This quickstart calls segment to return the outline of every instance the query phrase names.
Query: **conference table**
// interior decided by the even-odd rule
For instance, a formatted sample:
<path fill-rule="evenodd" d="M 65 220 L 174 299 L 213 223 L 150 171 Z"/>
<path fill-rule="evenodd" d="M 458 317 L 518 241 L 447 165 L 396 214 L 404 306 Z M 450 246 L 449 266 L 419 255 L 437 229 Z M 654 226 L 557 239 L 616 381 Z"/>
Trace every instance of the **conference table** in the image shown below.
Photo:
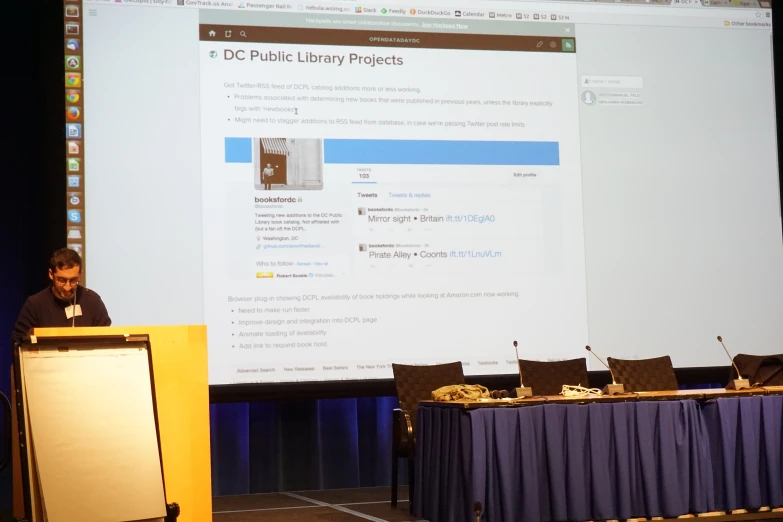
<path fill-rule="evenodd" d="M 730 391 L 719 389 L 634 393 L 610 396 L 567 397 L 561 396 L 450 402 L 420 401 L 416 423 L 415 481 L 412 512 L 430 522 L 475 522 L 474 505 L 481 503 L 481 522 L 625 520 L 635 518 L 675 518 L 685 515 L 730 515 L 738 510 L 764 512 L 764 517 L 783 516 L 783 431 L 783 386 Z"/>

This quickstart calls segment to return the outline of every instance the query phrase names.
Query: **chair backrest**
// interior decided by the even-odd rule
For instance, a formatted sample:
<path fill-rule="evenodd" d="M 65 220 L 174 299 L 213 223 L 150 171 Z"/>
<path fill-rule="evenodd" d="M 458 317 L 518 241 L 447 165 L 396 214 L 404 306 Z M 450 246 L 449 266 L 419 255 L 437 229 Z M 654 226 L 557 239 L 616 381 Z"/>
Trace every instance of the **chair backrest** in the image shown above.
<path fill-rule="evenodd" d="M 660 391 L 675 390 L 679 389 L 679 387 L 669 355 L 661 357 L 648 359 L 628 360 L 609 358 L 607 360 L 610 367 L 618 384 L 623 384 L 626 392 Z"/>
<path fill-rule="evenodd" d="M 525 386 L 531 387 L 534 395 L 557 395 L 561 393 L 563 385 L 580 385 L 588 388 L 588 376 L 585 358 L 557 361 L 543 361 L 519 360 L 519 366 Z"/>
<path fill-rule="evenodd" d="M 733 359 L 740 371 L 743 378 L 749 379 L 751 385 L 758 383 L 765 386 L 779 386 L 783 385 L 783 355 L 758 355 L 738 354 Z M 737 378 L 736 371 L 732 365 L 730 372 L 730 381 Z"/>
<path fill-rule="evenodd" d="M 431 400 L 433 391 L 443 386 L 465 384 L 462 362 L 456 362 L 434 365 L 414 365 L 392 364 L 398 400 L 401 409 L 408 411 L 411 416 L 411 422 L 415 429 L 416 412 L 420 400 Z"/>

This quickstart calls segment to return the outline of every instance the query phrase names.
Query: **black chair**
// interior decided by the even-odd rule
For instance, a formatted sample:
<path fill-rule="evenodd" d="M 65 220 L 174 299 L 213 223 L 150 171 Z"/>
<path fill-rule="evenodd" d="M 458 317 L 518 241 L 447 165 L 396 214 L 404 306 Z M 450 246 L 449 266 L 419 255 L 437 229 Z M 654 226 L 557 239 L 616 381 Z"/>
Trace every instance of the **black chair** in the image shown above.
<path fill-rule="evenodd" d="M 759 355 L 737 354 L 733 360 L 741 373 L 743 378 L 747 378 L 753 387 L 762 386 L 783 386 L 783 355 Z M 734 366 L 731 366 L 729 380 L 733 380 L 738 378 Z"/>
<path fill-rule="evenodd" d="M 398 400 L 400 408 L 393 410 L 391 506 L 396 508 L 398 493 L 398 460 L 402 458 L 407 459 L 408 464 L 409 490 L 409 501 L 411 508 L 413 504 L 414 478 L 415 433 L 416 414 L 419 402 L 423 400 L 431 400 L 433 391 L 443 386 L 465 384 L 463 369 L 461 362 L 424 366 L 393 364 L 393 371 Z"/>
<path fill-rule="evenodd" d="M 589 388 L 587 367 L 585 358 L 558 361 L 542 361 L 522 360 L 518 361 L 524 384 L 532 389 L 534 395 L 557 395 L 561 393 L 563 385 L 580 385 Z"/>
<path fill-rule="evenodd" d="M 676 378 L 670 356 L 657 357 L 659 358 L 631 360 L 608 358 L 608 364 L 611 369 L 618 384 L 623 384 L 626 392 L 638 392 L 659 391 L 678 390 L 679 386 Z"/>

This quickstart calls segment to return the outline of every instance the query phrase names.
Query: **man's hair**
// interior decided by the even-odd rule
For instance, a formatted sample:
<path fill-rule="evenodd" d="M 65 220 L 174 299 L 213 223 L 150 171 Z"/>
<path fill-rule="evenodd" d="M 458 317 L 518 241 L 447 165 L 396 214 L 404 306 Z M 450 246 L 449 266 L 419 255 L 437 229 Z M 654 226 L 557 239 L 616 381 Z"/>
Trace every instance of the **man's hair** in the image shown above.
<path fill-rule="evenodd" d="M 53 253 L 50 259 L 50 269 L 54 272 L 61 269 L 69 269 L 76 266 L 82 267 L 82 260 L 79 254 L 74 250 L 67 248 L 62 248 Z"/>

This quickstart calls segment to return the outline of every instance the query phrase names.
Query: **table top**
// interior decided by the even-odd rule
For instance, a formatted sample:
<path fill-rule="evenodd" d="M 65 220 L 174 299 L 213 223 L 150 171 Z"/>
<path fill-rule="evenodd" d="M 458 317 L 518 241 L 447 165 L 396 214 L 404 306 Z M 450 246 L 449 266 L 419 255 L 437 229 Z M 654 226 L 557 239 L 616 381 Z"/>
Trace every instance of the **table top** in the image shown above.
<path fill-rule="evenodd" d="M 593 395 L 574 397 L 566 397 L 561 395 L 549 396 L 535 396 L 527 398 L 489 399 L 448 401 L 440 401 L 428 400 L 420 401 L 419 406 L 470 409 L 483 408 L 518 407 L 545 404 L 576 404 L 647 401 L 684 400 L 710 400 L 719 398 L 776 395 L 783 395 L 783 386 L 776 386 L 772 387 L 751 388 L 739 390 L 727 390 L 719 388 L 695 390 L 680 390 L 645 392 L 630 392 L 614 395 Z"/>

